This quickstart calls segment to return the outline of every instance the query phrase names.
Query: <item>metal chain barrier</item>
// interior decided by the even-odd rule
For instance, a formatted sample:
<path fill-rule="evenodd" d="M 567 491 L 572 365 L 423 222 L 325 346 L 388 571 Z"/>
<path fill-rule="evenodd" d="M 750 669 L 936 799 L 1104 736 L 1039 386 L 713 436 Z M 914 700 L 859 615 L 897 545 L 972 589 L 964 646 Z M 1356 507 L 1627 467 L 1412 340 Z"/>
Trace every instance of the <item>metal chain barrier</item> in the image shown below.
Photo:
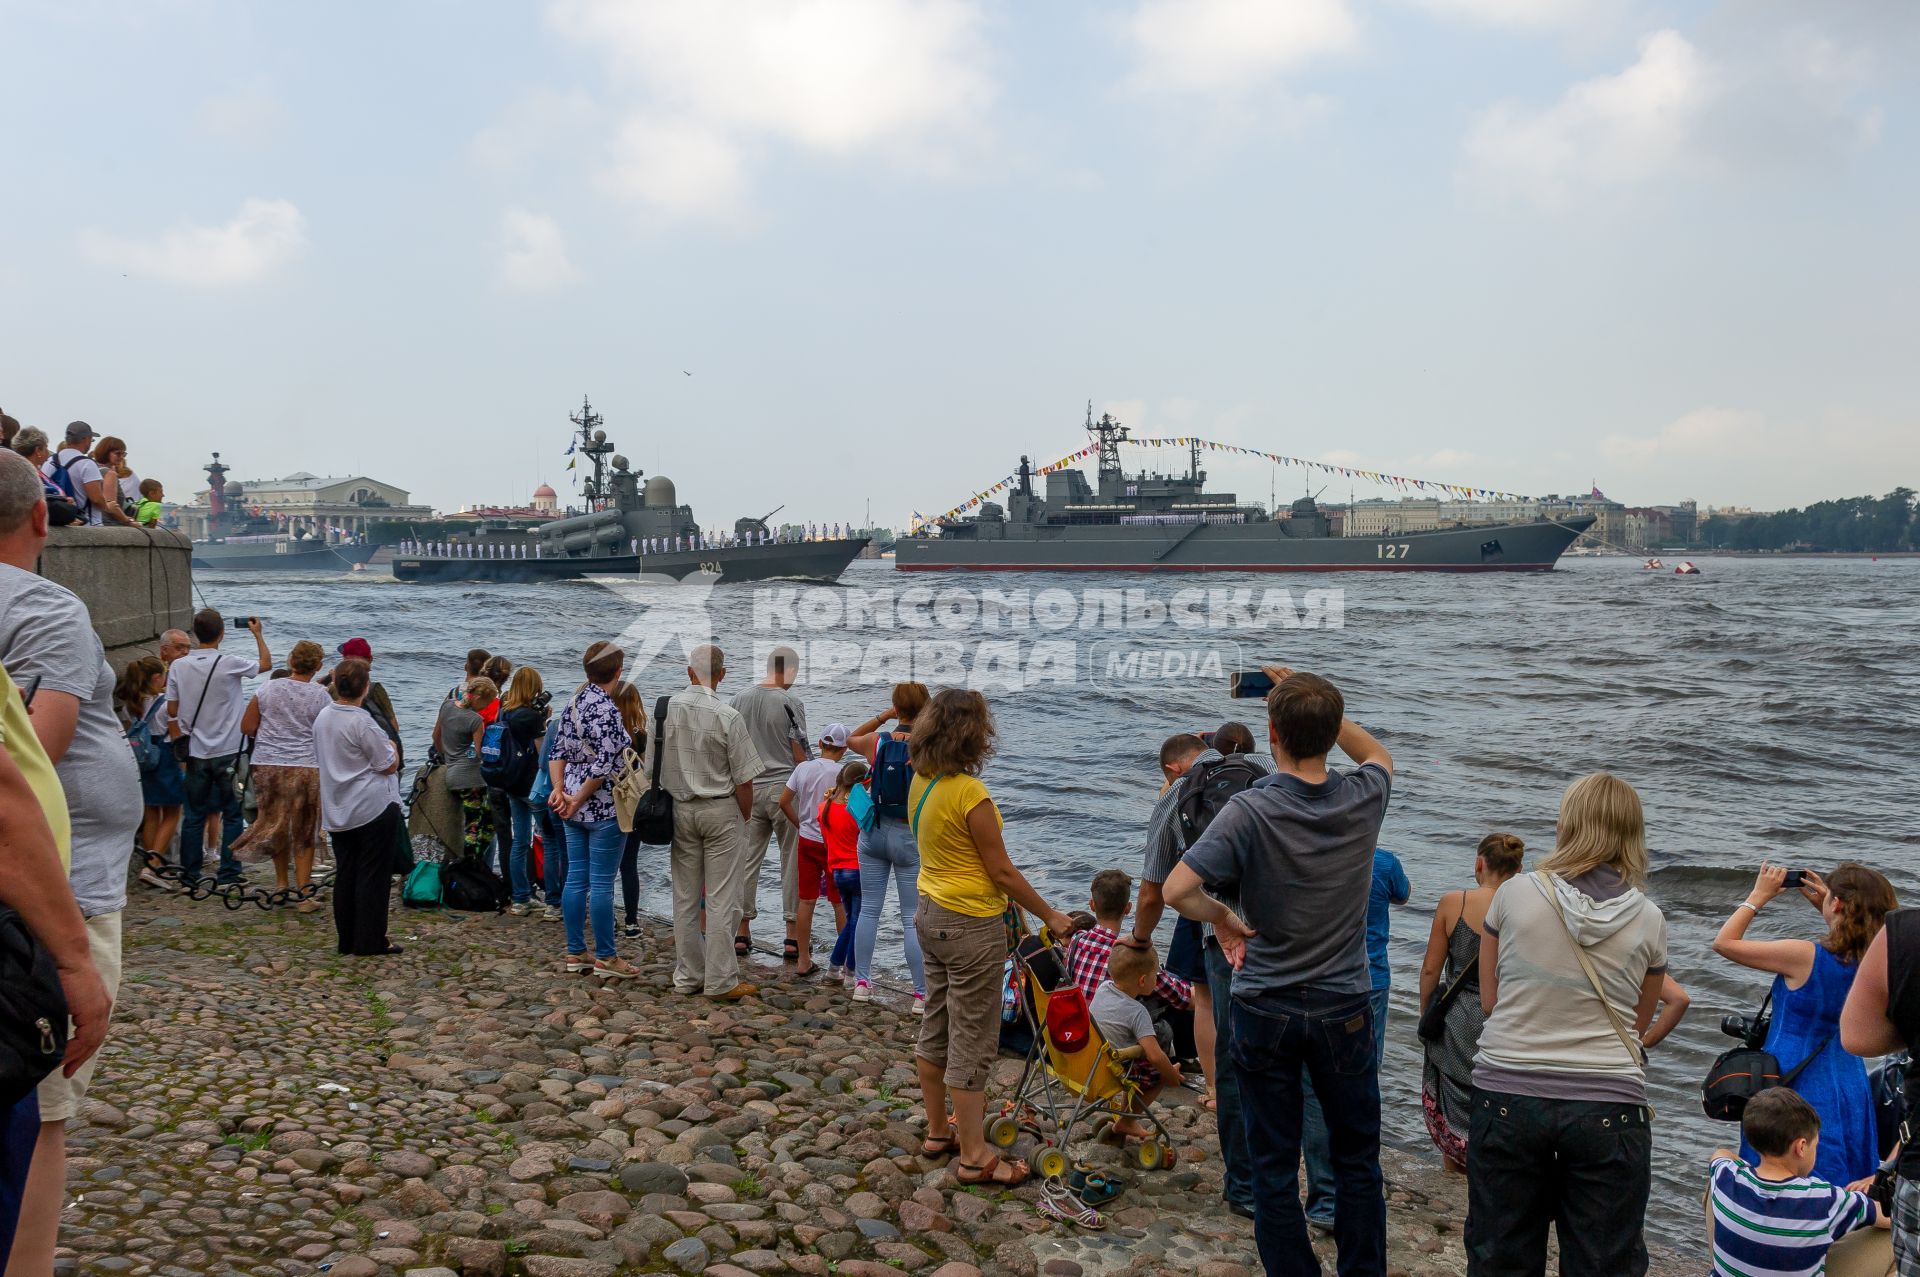
<path fill-rule="evenodd" d="M 177 883 L 189 898 L 196 901 L 217 898 L 230 910 L 237 911 L 250 902 L 267 911 L 317 898 L 321 892 L 332 888 L 338 871 L 332 869 L 303 888 L 270 889 L 234 884 L 223 884 L 213 877 L 204 876 L 189 880 L 182 869 L 169 863 L 162 853 L 139 848 L 145 870 L 164 880 Z"/>

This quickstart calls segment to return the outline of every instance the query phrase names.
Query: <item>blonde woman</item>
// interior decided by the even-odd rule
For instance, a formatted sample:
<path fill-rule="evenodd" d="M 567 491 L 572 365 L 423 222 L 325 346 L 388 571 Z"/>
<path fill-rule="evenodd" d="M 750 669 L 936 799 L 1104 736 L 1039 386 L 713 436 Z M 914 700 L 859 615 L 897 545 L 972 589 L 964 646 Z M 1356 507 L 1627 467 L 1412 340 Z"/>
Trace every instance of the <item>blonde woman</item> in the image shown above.
<path fill-rule="evenodd" d="M 241 723 L 242 734 L 253 738 L 252 768 L 259 813 L 232 846 L 243 861 L 273 860 L 279 890 L 307 891 L 321 828 L 319 775 L 313 731 L 315 721 L 332 700 L 327 690 L 312 682 L 325 657 L 320 645 L 304 640 L 294 645 L 288 657 L 289 678 L 271 680 L 249 703 Z M 302 913 L 316 912 L 321 906 L 304 896 L 295 907 Z"/>
<path fill-rule="evenodd" d="M 1484 1023 L 1474 1064 L 1468 1144 L 1469 1213 L 1465 1230 L 1470 1274 L 1544 1272 L 1549 1224 L 1557 1231 L 1562 1273 L 1569 1277 L 1603 1277 L 1647 1271 L 1644 1222 L 1650 1187 L 1651 1114 L 1646 1104 L 1642 1039 L 1660 999 L 1667 962 L 1666 923 L 1644 891 L 1647 857 L 1642 803 L 1630 785 L 1603 771 L 1576 780 L 1562 796 L 1555 850 L 1534 873 L 1513 876 L 1496 890 L 1485 914 L 1478 967 Z"/>
<path fill-rule="evenodd" d="M 501 699 L 501 711 L 520 757 L 529 761 L 523 775 L 511 776 L 501 790 L 506 794 L 508 811 L 506 868 L 512 899 L 508 912 L 518 917 L 530 914 L 532 886 L 529 870 L 535 809 L 530 799 L 549 718 L 548 699 L 540 673 L 532 666 L 523 666 L 513 672 L 510 685 Z M 556 847 L 546 846 L 545 855 L 558 854 Z"/>

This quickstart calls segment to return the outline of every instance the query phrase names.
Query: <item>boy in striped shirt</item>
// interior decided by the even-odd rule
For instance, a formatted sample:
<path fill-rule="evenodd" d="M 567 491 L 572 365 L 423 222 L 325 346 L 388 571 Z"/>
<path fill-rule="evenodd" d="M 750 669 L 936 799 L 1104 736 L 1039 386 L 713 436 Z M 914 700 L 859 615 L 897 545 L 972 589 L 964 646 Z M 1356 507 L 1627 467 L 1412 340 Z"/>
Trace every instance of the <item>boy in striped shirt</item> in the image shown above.
<path fill-rule="evenodd" d="M 1816 1277 L 1826 1271 L 1829 1248 L 1847 1234 L 1863 1228 L 1888 1226 L 1884 1213 L 1865 1194 L 1811 1177 L 1819 1141 L 1820 1119 L 1806 1099 L 1787 1087 L 1772 1087 L 1749 1099 L 1742 1118 L 1743 1133 L 1759 1156 L 1758 1166 L 1749 1167 L 1726 1148 L 1717 1150 L 1710 1168 L 1709 1211 L 1712 1237 L 1714 1277 Z"/>

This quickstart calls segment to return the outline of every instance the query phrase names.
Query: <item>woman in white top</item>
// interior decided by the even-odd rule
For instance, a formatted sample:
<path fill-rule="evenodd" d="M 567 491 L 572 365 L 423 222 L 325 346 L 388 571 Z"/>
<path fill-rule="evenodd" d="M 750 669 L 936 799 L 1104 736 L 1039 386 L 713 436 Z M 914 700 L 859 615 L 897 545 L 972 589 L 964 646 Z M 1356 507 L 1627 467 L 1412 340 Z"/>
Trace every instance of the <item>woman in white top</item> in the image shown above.
<path fill-rule="evenodd" d="M 301 896 L 296 908 L 306 914 L 321 908 L 309 893 L 312 867 L 320 832 L 320 794 L 313 726 L 322 711 L 332 703 L 328 691 L 312 682 L 324 659 L 323 649 L 309 640 L 294 645 L 288 657 L 289 676 L 269 682 L 253 698 L 242 717 L 242 734 L 253 738 L 252 773 L 259 814 L 232 846 L 239 859 L 250 862 L 272 858 L 279 891 L 293 890 Z"/>
<path fill-rule="evenodd" d="M 401 953 L 386 937 L 394 849 L 401 831 L 397 773 L 401 762 L 391 739 L 362 707 L 370 685 L 368 661 L 350 657 L 334 668 L 333 687 L 338 700 L 323 710 L 313 729 L 319 767 L 322 822 L 331 835 L 337 870 L 333 898 L 339 954 L 372 956 Z"/>
<path fill-rule="evenodd" d="M 1643 1224 L 1650 1190 L 1651 1113 L 1645 1102 L 1643 1035 L 1652 1021 L 1667 970 L 1666 927 L 1661 911 L 1643 894 L 1647 862 L 1642 804 L 1632 787 L 1605 772 L 1576 780 L 1562 796 L 1555 851 L 1533 873 L 1516 875 L 1499 886 L 1485 912 L 1478 968 L 1485 1021 L 1474 1060 L 1468 1142 L 1469 1212 L 1465 1230 L 1470 1275 L 1492 1277 L 1544 1272 L 1549 1224 L 1557 1232 L 1563 1277 L 1628 1277 L 1648 1271 Z"/>

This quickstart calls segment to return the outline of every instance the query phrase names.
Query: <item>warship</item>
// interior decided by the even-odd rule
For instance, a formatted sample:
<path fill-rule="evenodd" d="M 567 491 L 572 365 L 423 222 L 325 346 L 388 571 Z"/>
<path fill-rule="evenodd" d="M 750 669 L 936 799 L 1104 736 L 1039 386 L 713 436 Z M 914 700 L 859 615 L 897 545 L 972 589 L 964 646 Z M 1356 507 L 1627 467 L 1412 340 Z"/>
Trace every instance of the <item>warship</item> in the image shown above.
<path fill-rule="evenodd" d="M 779 509 L 759 517 L 737 519 L 730 535 L 717 537 L 702 531 L 689 506 L 679 503 L 673 482 L 663 475 L 645 476 L 616 453 L 588 399 L 568 418 L 580 429 L 570 452 L 589 461 L 592 472 L 581 482 L 586 509 L 535 528 L 524 538 L 472 539 L 436 544 L 432 554 L 411 543 L 393 557 L 392 572 L 399 580 L 430 582 L 530 582 L 604 576 L 662 575 L 678 580 L 700 572 L 727 582 L 785 579 L 835 580 L 869 543 L 865 536 L 806 539 L 784 538 L 767 523 Z"/>
<path fill-rule="evenodd" d="M 1380 536 L 1336 536 L 1312 494 L 1293 501 L 1288 511 L 1271 513 L 1230 493 L 1207 493 L 1196 441 L 1186 475 L 1126 474 L 1119 461 L 1119 445 L 1129 437 L 1126 428 L 1107 414 L 1095 422 L 1089 410 L 1086 428 L 1097 450 L 1097 490 L 1078 467 L 1063 467 L 1046 472 L 1044 496 L 1036 492 L 1032 464 L 1022 456 L 1007 506 L 984 501 L 973 516 L 944 518 L 896 541 L 894 563 L 900 570 L 1338 571 L 1549 571 L 1563 552 L 1596 520 L 1590 514 L 1512 523 L 1473 524 Z"/>
<path fill-rule="evenodd" d="M 218 571 L 288 571 L 313 572 L 358 570 L 374 556 L 379 547 L 364 541 L 348 541 L 302 529 L 290 532 L 277 527 L 271 519 L 246 510 L 244 488 L 227 484 L 228 469 L 215 451 L 211 464 L 203 467 L 209 478 L 207 538 L 192 541 L 192 567 Z"/>

